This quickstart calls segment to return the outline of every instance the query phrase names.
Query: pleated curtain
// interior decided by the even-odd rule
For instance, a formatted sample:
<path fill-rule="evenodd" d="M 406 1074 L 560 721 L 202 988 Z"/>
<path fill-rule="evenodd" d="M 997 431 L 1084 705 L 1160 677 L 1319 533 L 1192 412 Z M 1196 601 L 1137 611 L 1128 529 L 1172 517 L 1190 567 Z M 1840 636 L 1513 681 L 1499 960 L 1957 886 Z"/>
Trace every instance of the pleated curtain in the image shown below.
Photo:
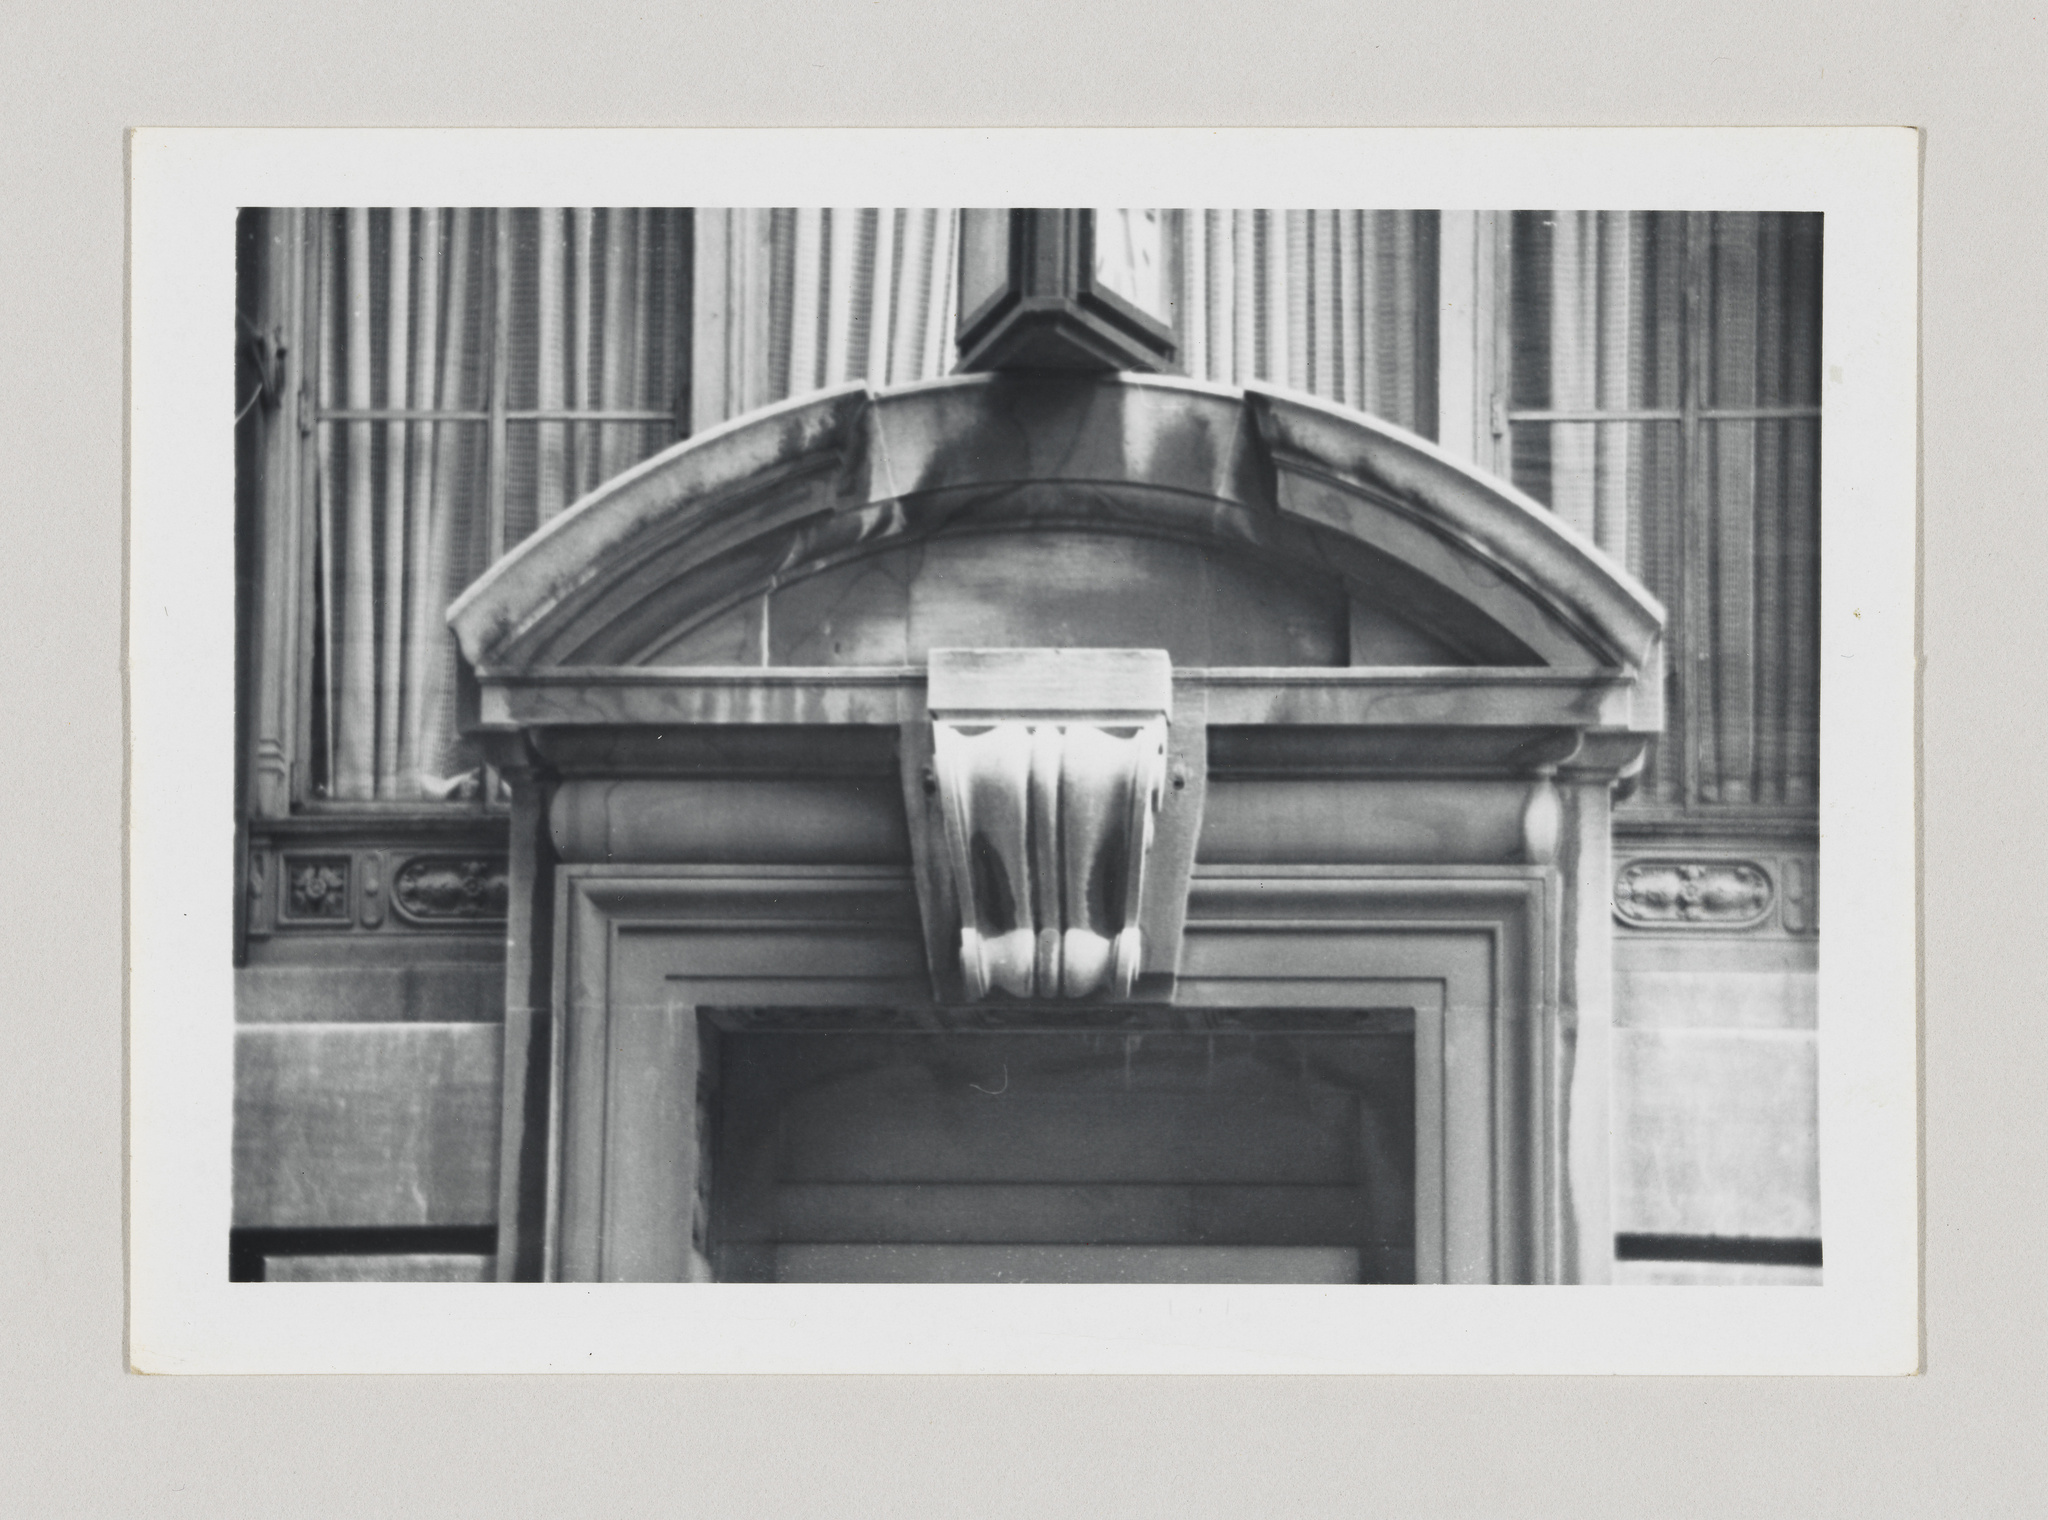
<path fill-rule="evenodd" d="M 695 432 L 765 405 L 857 380 L 878 388 L 942 376 L 952 370 L 958 217 L 951 210 L 870 208 L 698 210 L 691 412 Z"/>
<path fill-rule="evenodd" d="M 486 213 L 432 210 L 378 211 L 356 208 L 317 216 L 316 536 L 314 545 L 312 766 L 314 794 L 340 800 L 415 797 L 457 784 L 442 778 L 462 768 L 451 754 L 453 670 L 445 640 L 434 627 L 440 608 L 480 566 L 476 529 L 482 518 L 484 432 L 474 424 L 331 417 L 336 412 L 479 410 L 483 406 L 490 336 L 485 318 L 490 255 Z"/>
<path fill-rule="evenodd" d="M 1230 385 L 1259 381 L 1304 390 L 1429 435 L 1435 431 L 1436 216 L 1434 212 L 1183 210 L 1168 212 L 1167 301 L 1184 372 Z M 951 371 L 957 296 L 957 213 L 948 210 L 699 210 L 693 424 L 700 430 L 765 404 L 857 379 L 880 387 L 933 378 Z"/>
<path fill-rule="evenodd" d="M 1513 479 L 1639 576 L 1670 612 L 1666 730 L 1649 763 L 1638 805 L 1811 804 L 1817 792 L 1820 218 L 1808 214 L 1519 212 L 1512 218 L 1509 409 Z"/>
<path fill-rule="evenodd" d="M 688 212 L 570 209 L 491 211 L 411 208 L 331 210 L 314 217 L 316 387 L 310 763 L 313 795 L 336 800 L 425 800 L 472 795 L 482 779 L 476 756 L 455 731 L 455 647 L 443 621 L 447 604 L 492 561 L 593 486 L 679 437 L 676 410 L 684 375 Z M 564 412 L 590 413 L 590 421 L 560 421 Z"/>
<path fill-rule="evenodd" d="M 1183 366 L 1189 377 L 1239 385 L 1256 381 L 1304 391 L 1432 437 L 1436 430 L 1436 370 L 1437 218 L 1434 212 L 1337 210 L 1183 210 L 1173 219 L 1179 230 L 1174 328 Z"/>

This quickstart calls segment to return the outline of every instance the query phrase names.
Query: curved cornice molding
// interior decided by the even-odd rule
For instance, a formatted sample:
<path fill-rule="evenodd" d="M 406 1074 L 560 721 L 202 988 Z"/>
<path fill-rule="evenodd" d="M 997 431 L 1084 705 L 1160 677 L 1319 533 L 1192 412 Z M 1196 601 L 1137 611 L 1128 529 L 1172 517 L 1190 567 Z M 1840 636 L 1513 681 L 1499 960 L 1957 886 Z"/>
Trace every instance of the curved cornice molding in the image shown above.
<path fill-rule="evenodd" d="M 1489 592 L 1488 577 L 1497 575 L 1531 597 L 1579 636 L 1600 663 L 1643 674 L 1653 669 L 1666 613 L 1651 593 L 1576 529 L 1507 482 L 1458 461 L 1417 435 L 1344 407 L 1298 393 L 1251 386 L 1243 393 L 1272 461 L 1280 509 L 1354 537 L 1383 542 L 1387 526 L 1374 520 L 1377 512 L 1394 512 L 1419 537 L 1399 540 L 1399 556 L 1442 577 L 1448 569 L 1426 542 L 1441 542 L 1472 580 L 1460 588 L 1477 603 Z"/>
<path fill-rule="evenodd" d="M 1045 522 L 1176 536 L 1315 567 L 1463 639 L 1476 662 L 1609 670 L 1657 687 L 1663 611 L 1646 591 L 1585 538 L 1508 484 L 1465 467 L 1420 438 L 1345 408 L 1261 386 L 1240 390 L 1160 376 L 964 375 L 885 392 L 854 385 L 761 410 L 679 444 L 613 479 L 546 526 L 471 587 L 448 612 L 465 657 L 484 674 L 523 674 L 557 666 L 630 666 L 676 628 L 799 576 L 952 527 L 1020 531 Z"/>

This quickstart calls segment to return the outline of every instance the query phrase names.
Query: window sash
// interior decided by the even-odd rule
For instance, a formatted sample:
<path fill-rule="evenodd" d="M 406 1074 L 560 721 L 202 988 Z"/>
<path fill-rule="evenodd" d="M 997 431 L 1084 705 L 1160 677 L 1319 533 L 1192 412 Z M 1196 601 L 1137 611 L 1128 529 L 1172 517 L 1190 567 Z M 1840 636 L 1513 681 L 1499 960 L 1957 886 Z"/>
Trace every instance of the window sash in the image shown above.
<path fill-rule="evenodd" d="M 1625 815 L 1809 820 L 1818 796 L 1819 218 L 1786 213 L 1550 213 L 1494 217 L 1494 267 L 1504 274 L 1486 317 L 1495 351 L 1481 438 L 1491 433 L 1500 451 L 1491 462 L 1643 579 L 1667 606 L 1666 726 Z M 1661 374 L 1646 374 L 1646 335 L 1662 324 Z M 1643 263 L 1662 255 L 1661 280 L 1645 281 Z"/>

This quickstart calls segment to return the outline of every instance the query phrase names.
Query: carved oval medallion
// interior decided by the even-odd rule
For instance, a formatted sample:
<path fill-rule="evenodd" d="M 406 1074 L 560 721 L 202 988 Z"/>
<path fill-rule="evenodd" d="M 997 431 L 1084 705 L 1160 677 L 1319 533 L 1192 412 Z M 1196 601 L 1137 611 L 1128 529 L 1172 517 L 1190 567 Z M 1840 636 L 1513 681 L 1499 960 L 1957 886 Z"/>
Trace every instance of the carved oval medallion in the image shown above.
<path fill-rule="evenodd" d="M 1614 890 L 1615 913 L 1626 924 L 1649 927 L 1745 927 L 1761 920 L 1771 908 L 1775 889 L 1767 871 L 1751 861 L 1634 861 L 1619 873 Z"/>
<path fill-rule="evenodd" d="M 501 921 L 506 917 L 509 893 L 506 857 L 500 856 L 418 856 L 408 859 L 392 878 L 390 893 L 393 905 L 408 919 L 425 923 Z"/>

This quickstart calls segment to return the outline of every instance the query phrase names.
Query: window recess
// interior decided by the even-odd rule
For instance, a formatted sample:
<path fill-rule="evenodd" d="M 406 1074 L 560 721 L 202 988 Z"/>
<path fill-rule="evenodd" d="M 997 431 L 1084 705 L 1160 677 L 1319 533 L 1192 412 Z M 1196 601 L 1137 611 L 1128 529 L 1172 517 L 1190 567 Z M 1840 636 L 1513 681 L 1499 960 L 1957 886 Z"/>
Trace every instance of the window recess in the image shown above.
<path fill-rule="evenodd" d="M 1644 582 L 1669 610 L 1666 728 L 1623 815 L 1675 822 L 1708 817 L 1772 827 L 1810 821 L 1817 797 L 1821 216 L 1802 213 L 1528 211 L 1482 218 L 1481 258 L 1497 275 L 1480 349 L 1492 366 L 1476 454 L 1594 540 Z"/>
<path fill-rule="evenodd" d="M 495 804 L 495 784 L 457 730 L 454 646 L 441 620 L 447 603 L 490 563 L 596 484 L 681 437 L 687 412 L 692 213 L 681 209 L 348 208 L 246 212 L 260 222 L 257 327 L 275 335 L 285 354 L 285 397 L 263 463 L 253 756 L 252 814 L 276 818 L 306 806 Z"/>

